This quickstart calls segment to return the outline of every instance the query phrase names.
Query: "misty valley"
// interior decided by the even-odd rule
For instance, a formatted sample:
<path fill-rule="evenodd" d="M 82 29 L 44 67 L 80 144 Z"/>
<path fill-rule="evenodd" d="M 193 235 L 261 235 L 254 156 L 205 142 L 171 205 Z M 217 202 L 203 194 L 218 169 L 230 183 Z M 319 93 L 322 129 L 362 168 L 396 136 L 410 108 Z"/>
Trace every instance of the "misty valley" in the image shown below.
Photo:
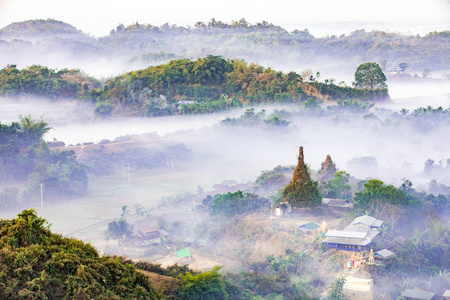
<path fill-rule="evenodd" d="M 0 30 L 0 50 L 3 67 L 0 71 L 0 299 L 389 299 L 450 299 L 450 154 L 450 32 L 433 32 L 423 37 L 362 30 L 338 37 L 315 38 L 306 30 L 290 32 L 264 21 L 253 25 L 243 20 L 229 24 L 213 20 L 190 27 L 141 25 L 119 26 L 106 37 L 92 38 L 66 23 L 49 19 L 14 23 Z"/>

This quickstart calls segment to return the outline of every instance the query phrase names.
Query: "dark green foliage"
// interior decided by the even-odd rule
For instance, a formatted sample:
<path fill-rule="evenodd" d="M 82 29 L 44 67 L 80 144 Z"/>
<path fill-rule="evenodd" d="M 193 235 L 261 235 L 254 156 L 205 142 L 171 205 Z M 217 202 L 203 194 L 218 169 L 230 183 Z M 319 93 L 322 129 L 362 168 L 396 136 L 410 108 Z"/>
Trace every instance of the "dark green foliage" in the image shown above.
<path fill-rule="evenodd" d="M 229 217 L 239 214 L 250 213 L 257 210 L 270 205 L 270 202 L 266 199 L 250 193 L 245 193 L 239 190 L 238 192 L 232 193 L 223 194 L 215 198 L 212 207 L 212 214 L 218 214 L 223 215 Z"/>
<path fill-rule="evenodd" d="M 189 268 L 189 265 L 180 265 L 176 264 L 165 268 L 162 268 L 160 264 L 149 263 L 149 262 L 144 261 L 140 261 L 136 263 L 136 268 L 139 269 L 147 271 L 166 276 L 177 278 L 185 274 L 188 272 L 192 275 L 196 275 L 199 273 Z"/>
<path fill-rule="evenodd" d="M 361 100 L 385 100 L 390 98 L 386 87 L 379 88 L 375 89 L 366 89 L 354 88 L 347 86 L 339 86 L 335 84 L 330 84 L 318 82 L 312 82 L 311 85 L 315 86 L 321 94 L 330 96 L 332 100 L 343 101 L 356 99 Z"/>
<path fill-rule="evenodd" d="M 401 190 L 391 185 L 385 185 L 381 180 L 373 179 L 364 184 L 364 191 L 355 193 L 354 204 L 356 209 L 364 210 L 370 208 L 376 208 L 384 203 L 403 206 L 416 205 L 420 204 L 420 201 L 416 198 L 405 193 Z"/>
<path fill-rule="evenodd" d="M 369 62 L 360 65 L 356 70 L 355 75 L 355 87 L 359 88 L 372 90 L 377 89 L 387 89 L 386 80 L 387 80 L 380 66 L 377 63 Z"/>
<path fill-rule="evenodd" d="M 87 76 L 78 70 L 68 70 L 66 69 L 58 71 L 37 65 L 34 65 L 22 70 L 18 70 L 15 65 L 8 65 L 0 71 L 0 95 L 14 96 L 23 95 L 27 95 L 42 96 L 48 98 L 76 98 L 79 92 L 82 92 L 82 84 L 88 85 L 91 89 L 100 85 L 97 81 Z"/>
<path fill-rule="evenodd" d="M 350 175 L 347 172 L 343 171 L 338 171 L 334 176 L 333 178 L 329 179 L 327 183 L 326 184 L 326 192 L 328 197 L 333 198 L 337 198 L 350 200 L 352 197 L 351 187 L 349 183 L 349 179 Z"/>
<path fill-rule="evenodd" d="M 224 299 L 228 299 L 228 295 L 225 289 L 225 283 L 222 275 L 218 273 L 221 267 L 217 266 L 210 271 L 194 275 L 188 272 L 181 278 L 182 283 L 179 289 L 179 298 L 189 300 Z"/>
<path fill-rule="evenodd" d="M 312 271 L 309 269 L 313 264 L 313 258 L 308 254 L 302 251 L 296 252 L 290 250 L 286 250 L 286 255 L 277 257 L 270 255 L 267 257 L 266 262 L 257 263 L 252 266 L 253 271 L 248 272 L 244 271 L 238 274 L 227 273 L 225 277 L 231 284 L 229 294 L 236 299 L 252 299 L 257 296 L 261 296 L 265 299 L 277 299 L 281 296 L 284 299 L 317 299 L 317 292 L 312 283 L 309 276 L 298 278 L 295 280 L 291 279 L 291 275 L 301 276 Z"/>
<path fill-rule="evenodd" d="M 148 280 L 146 276 L 136 271 L 135 266 L 131 263 L 126 263 L 118 258 L 100 257 L 93 247 L 78 240 L 51 233 L 45 220 L 37 216 L 35 210 L 29 209 L 19 214 L 17 219 L 0 221 L 0 299 L 7 299 L 138 299 L 159 299 L 159 295 Z"/>
<path fill-rule="evenodd" d="M 131 72 L 109 79 L 102 89 L 92 90 L 79 96 L 88 99 L 102 101 L 126 111 L 133 111 L 148 117 L 180 114 L 210 113 L 238 107 L 246 103 L 295 102 L 307 100 L 308 96 L 302 89 L 302 81 L 301 76 L 293 72 L 285 74 L 253 63 L 249 64 L 242 60 L 226 60 L 219 56 L 209 56 L 195 61 L 184 59 L 173 60 L 166 64 L 150 67 L 146 69 Z M 325 92 L 332 89 L 323 87 L 324 94 L 343 100 L 357 98 L 367 100 L 375 98 L 385 98 L 382 93 L 345 88 L 333 88 L 335 92 Z M 286 126 L 289 124 L 279 116 L 275 115 L 264 121 L 267 125 Z M 312 98 L 318 106 L 317 100 Z M 233 123 L 231 119 L 226 122 Z M 322 85 L 316 84 L 317 88 Z"/>
<path fill-rule="evenodd" d="M 108 225 L 107 233 L 107 237 L 114 239 L 119 239 L 123 237 L 124 236 L 130 235 L 132 232 L 130 224 L 125 220 L 123 219 L 119 219 L 119 220 L 111 222 Z"/>
<path fill-rule="evenodd" d="M 333 281 L 328 291 L 328 296 L 330 300 L 342 300 L 344 299 L 343 294 L 343 287 L 345 283 L 346 279 L 346 277 L 344 276 L 339 276 Z"/>

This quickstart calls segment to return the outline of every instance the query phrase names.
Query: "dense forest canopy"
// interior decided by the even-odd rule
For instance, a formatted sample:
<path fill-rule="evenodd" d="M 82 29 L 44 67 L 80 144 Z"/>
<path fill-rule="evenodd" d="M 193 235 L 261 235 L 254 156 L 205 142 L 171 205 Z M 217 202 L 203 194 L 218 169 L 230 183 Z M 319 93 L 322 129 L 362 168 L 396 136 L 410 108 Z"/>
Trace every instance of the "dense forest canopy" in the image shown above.
<path fill-rule="evenodd" d="M 322 100 L 346 100 L 350 99 L 371 100 L 383 100 L 389 98 L 386 88 L 368 89 L 363 87 L 358 89 L 343 85 L 336 85 L 334 81 L 318 82 L 312 75 L 305 78 L 294 72 L 285 73 L 237 59 L 229 60 L 219 56 L 210 55 L 196 60 L 181 59 L 169 61 L 169 63 L 127 73 L 108 79 L 100 88 L 100 82 L 77 70 L 64 69 L 59 71 L 35 65 L 19 71 L 15 65 L 8 65 L 0 71 L 0 94 L 11 96 L 38 96 L 56 99 L 77 97 L 81 100 L 96 102 L 95 112 L 100 115 L 109 115 L 113 112 L 131 111 L 140 116 L 155 116 L 212 112 L 238 107 L 244 104 L 302 102 L 310 98 Z"/>
<path fill-rule="evenodd" d="M 96 39 L 78 31 L 70 25 L 59 21 L 49 20 L 36 20 L 14 23 L 0 30 L 0 52 L 6 57 L 12 55 L 18 58 L 30 51 L 39 56 L 62 52 L 66 55 L 71 55 L 78 60 L 104 57 L 125 57 L 128 64 L 132 62 L 140 65 L 162 63 L 175 58 L 192 58 L 203 57 L 209 54 L 220 55 L 229 59 L 238 57 L 261 63 L 274 62 L 278 65 L 286 66 L 286 58 L 298 65 L 310 63 L 319 67 L 324 60 L 339 63 L 340 71 L 350 72 L 364 61 L 375 61 L 384 68 L 404 62 L 408 64 L 410 68 L 419 72 L 425 68 L 432 70 L 445 70 L 450 68 L 450 31 L 432 32 L 424 36 L 414 35 L 404 35 L 375 30 L 367 32 L 363 29 L 348 34 L 336 35 L 318 38 L 313 36 L 307 29 L 288 31 L 278 26 L 265 21 L 252 24 L 243 19 L 229 23 L 213 19 L 207 22 L 200 21 L 193 25 L 185 27 L 167 23 L 159 26 L 135 23 L 128 26 L 121 24 L 111 31 L 110 35 Z M 30 33 L 26 37 L 23 32 Z"/>

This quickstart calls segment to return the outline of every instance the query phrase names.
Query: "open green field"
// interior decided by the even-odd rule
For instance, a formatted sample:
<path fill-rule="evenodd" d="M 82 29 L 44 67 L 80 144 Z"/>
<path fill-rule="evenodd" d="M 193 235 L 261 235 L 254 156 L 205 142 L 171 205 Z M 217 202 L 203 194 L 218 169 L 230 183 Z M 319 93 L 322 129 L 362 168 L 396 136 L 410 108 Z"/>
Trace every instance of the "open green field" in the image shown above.
<path fill-rule="evenodd" d="M 183 169 L 166 169 L 131 171 L 129 185 L 127 176 L 124 184 L 123 174 L 117 174 L 90 179 L 89 192 L 87 196 L 75 199 L 67 200 L 57 203 L 44 204 L 44 208 L 38 208 L 38 213 L 50 223 L 52 231 L 77 238 L 91 243 L 102 251 L 106 245 L 112 246 L 117 245 L 117 241 L 105 241 L 104 234 L 108 223 L 120 216 L 122 212 L 121 207 L 126 204 L 133 212 L 135 203 L 147 209 L 153 209 L 150 215 L 155 216 L 159 214 L 158 206 L 163 198 L 173 195 L 188 193 L 196 193 L 198 186 L 206 190 L 210 190 L 213 184 L 225 180 L 201 170 L 195 171 Z"/>

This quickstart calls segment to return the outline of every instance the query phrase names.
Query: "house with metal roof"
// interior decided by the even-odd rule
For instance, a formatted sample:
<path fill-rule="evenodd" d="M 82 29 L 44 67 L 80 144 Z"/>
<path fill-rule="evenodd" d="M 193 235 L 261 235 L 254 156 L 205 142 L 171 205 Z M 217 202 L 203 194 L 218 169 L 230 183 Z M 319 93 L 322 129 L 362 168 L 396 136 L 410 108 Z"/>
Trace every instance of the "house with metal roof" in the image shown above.
<path fill-rule="evenodd" d="M 383 249 L 383 250 L 378 251 L 374 253 L 374 258 L 377 258 L 385 260 L 390 258 L 391 257 L 395 255 L 393 252 L 387 249 Z"/>
<path fill-rule="evenodd" d="M 337 250 L 342 250 L 360 252 L 365 251 L 375 237 L 380 233 L 378 229 L 384 221 L 368 216 L 362 216 L 355 219 L 351 224 L 341 231 L 328 231 L 325 235 L 323 243 L 327 244 L 327 248 L 334 248 Z"/>
<path fill-rule="evenodd" d="M 298 226 L 298 230 L 302 231 L 300 232 L 312 233 L 313 230 L 315 230 L 317 234 L 317 229 L 320 228 L 320 225 L 319 225 L 314 222 L 311 222 Z"/>
<path fill-rule="evenodd" d="M 372 229 L 381 227 L 381 226 L 383 223 L 383 221 L 377 219 L 366 215 L 355 218 L 351 225 L 362 225 L 370 227 Z"/>
<path fill-rule="evenodd" d="M 435 298 L 435 293 L 431 292 L 427 292 L 422 290 L 412 289 L 405 289 L 400 296 L 403 297 L 404 300 L 431 300 Z"/>

